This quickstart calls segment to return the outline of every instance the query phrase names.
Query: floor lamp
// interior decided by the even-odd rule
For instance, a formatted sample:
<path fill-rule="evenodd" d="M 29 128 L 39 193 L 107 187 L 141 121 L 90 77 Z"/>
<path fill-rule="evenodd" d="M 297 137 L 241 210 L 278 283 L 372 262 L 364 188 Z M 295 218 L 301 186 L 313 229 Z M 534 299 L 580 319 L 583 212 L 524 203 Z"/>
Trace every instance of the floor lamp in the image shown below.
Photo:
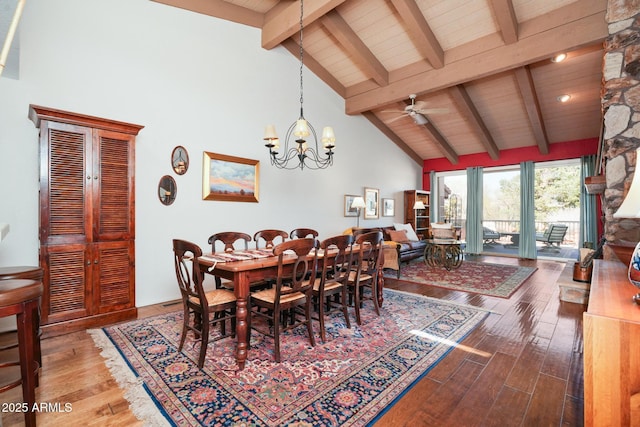
<path fill-rule="evenodd" d="M 359 228 L 359 222 L 361 209 L 365 208 L 366 207 L 365 202 L 363 197 L 355 197 L 352 202 L 351 207 L 351 209 L 356 209 L 357 211 L 357 228 Z"/>

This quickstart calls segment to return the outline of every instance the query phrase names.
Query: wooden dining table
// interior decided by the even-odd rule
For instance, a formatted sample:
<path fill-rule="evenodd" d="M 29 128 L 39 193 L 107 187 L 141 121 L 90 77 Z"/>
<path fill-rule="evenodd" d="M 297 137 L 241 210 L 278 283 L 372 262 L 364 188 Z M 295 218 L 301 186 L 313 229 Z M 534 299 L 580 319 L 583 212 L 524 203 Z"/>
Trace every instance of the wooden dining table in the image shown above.
<path fill-rule="evenodd" d="M 236 301 L 236 361 L 240 370 L 244 369 L 248 353 L 248 337 L 250 332 L 248 327 L 250 284 L 277 277 L 278 257 L 274 256 L 235 261 L 217 262 L 208 255 L 203 255 L 197 259 L 201 269 L 204 272 L 233 282 Z M 296 259 L 296 255 L 283 255 L 284 274 L 291 273 Z M 378 276 L 380 285 L 377 290 L 379 306 L 383 305 L 383 274 L 381 270 Z M 319 254 L 320 258 L 325 254 Z"/>

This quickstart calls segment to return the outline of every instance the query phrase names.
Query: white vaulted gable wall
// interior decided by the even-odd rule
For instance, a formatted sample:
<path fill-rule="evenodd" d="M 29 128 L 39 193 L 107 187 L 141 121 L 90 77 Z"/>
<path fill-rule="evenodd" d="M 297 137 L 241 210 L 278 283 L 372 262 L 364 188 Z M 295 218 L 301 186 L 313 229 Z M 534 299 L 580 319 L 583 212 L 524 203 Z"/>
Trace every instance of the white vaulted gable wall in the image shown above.
<path fill-rule="evenodd" d="M 281 138 L 299 113 L 299 61 L 282 47 L 267 51 L 260 47 L 260 30 L 144 0 L 28 0 L 20 25 L 20 78 L 0 77 L 0 178 L 4 188 L 0 209 L 0 222 L 10 224 L 11 231 L 0 244 L 0 266 L 38 264 L 38 131 L 27 116 L 30 103 L 144 126 L 136 140 L 136 306 L 142 306 L 179 298 L 173 267 L 171 238 L 192 240 L 208 251 L 207 238 L 217 231 L 242 231 L 251 234 L 262 228 L 316 228 L 324 238 L 355 225 L 357 219 L 343 216 L 345 194 L 363 194 L 363 187 L 380 188 L 380 198 L 395 198 L 395 217 L 381 217 L 377 220 L 360 220 L 360 226 L 389 225 L 403 220 L 403 189 L 421 188 L 421 166 L 416 164 L 363 117 L 344 115 L 344 100 L 305 68 L 304 93 L 305 116 L 319 132 L 325 124 L 333 126 L 337 137 L 334 167 L 319 171 L 285 171 L 272 167 L 262 140 L 264 125 L 275 124 Z M 259 203 L 202 201 L 202 159 L 204 151 L 260 160 Z M 157 186 L 162 175 L 172 175 L 177 183 L 177 200 L 170 206 L 164 206 L 158 201 Z M 178 177 L 171 169 L 170 155 L 176 144 L 187 148 L 191 162 L 187 174 Z"/>

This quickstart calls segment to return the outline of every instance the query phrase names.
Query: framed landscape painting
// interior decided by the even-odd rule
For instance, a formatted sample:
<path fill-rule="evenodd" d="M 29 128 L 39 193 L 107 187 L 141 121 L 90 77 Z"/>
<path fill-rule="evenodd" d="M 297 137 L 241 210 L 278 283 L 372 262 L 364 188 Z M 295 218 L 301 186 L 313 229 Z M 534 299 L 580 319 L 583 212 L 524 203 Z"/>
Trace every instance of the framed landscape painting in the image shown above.
<path fill-rule="evenodd" d="M 204 152 L 203 159 L 203 200 L 237 201 L 240 202 L 258 202 L 259 186 L 259 161 L 214 153 Z"/>

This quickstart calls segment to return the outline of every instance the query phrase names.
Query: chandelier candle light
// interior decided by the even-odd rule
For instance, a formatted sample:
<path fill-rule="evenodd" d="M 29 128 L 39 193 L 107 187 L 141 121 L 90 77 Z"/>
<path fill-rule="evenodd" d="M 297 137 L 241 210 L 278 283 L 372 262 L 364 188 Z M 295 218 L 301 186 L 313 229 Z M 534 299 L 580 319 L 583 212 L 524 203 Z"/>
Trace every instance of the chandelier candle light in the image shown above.
<path fill-rule="evenodd" d="M 323 156 L 319 147 L 316 132 L 311 124 L 305 119 L 303 111 L 303 59 L 304 55 L 303 44 L 303 1 L 301 0 L 300 7 L 300 115 L 297 121 L 290 126 L 285 137 L 285 144 L 280 157 L 280 142 L 274 125 L 267 125 L 263 139 L 266 141 L 265 145 L 269 150 L 271 164 L 283 169 L 307 168 L 312 169 L 324 169 L 333 164 L 333 150 L 335 146 L 335 136 L 332 127 L 324 127 L 321 138 L 322 146 L 325 151 Z M 312 136 L 313 140 L 311 145 L 307 143 L 307 138 Z"/>

